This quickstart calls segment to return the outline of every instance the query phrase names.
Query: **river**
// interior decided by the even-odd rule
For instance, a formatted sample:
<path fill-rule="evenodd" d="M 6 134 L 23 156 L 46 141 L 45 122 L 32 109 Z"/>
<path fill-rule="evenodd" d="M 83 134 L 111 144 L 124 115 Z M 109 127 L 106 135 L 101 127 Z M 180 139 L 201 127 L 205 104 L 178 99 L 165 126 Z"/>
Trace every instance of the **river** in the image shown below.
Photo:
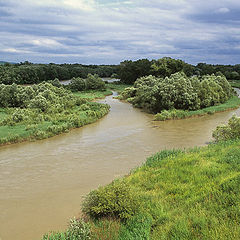
<path fill-rule="evenodd" d="M 152 115 L 145 113 L 138 109 L 134 108 L 129 104 L 121 102 L 110 96 L 100 102 L 108 103 L 111 107 L 110 113 L 102 119 L 97 122 L 49 139 L 33 142 L 28 142 L 0 147 L 0 240 L 35 240 L 40 239 L 44 232 L 61 230 L 67 227 L 68 218 L 79 215 L 81 198 L 92 189 L 108 183 L 115 178 L 122 176 L 145 161 L 146 157 L 162 149 L 181 148 L 206 145 L 211 139 L 212 130 L 218 125 L 226 122 L 235 113 L 240 116 L 240 109 L 201 117 L 182 120 L 174 120 L 163 122 L 154 122 Z"/>

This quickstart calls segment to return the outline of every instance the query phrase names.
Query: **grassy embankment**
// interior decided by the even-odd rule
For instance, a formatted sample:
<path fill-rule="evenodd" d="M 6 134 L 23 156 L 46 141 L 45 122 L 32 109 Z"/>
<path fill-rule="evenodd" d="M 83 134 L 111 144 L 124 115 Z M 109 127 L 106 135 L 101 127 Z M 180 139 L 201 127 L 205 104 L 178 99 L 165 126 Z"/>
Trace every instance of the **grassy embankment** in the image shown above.
<path fill-rule="evenodd" d="M 11 125 L 9 122 L 1 123 L 5 119 L 10 119 L 16 109 L 17 108 L 0 108 L 0 145 L 25 141 L 30 140 L 34 140 L 48 138 L 59 134 L 64 132 L 68 132 L 70 129 L 80 127 L 87 124 L 94 122 L 108 113 L 109 108 L 102 104 L 91 102 L 94 100 L 99 99 L 112 94 L 111 90 L 122 89 L 126 87 L 125 85 L 113 84 L 107 85 L 107 89 L 102 91 L 98 90 L 91 90 L 79 92 L 74 93 L 73 95 L 82 99 L 87 103 L 87 107 L 77 106 L 72 107 L 61 113 L 56 114 L 50 113 L 32 114 L 28 117 L 27 121 L 20 121 Z M 41 115 L 43 120 L 37 121 L 35 120 Z"/>
<path fill-rule="evenodd" d="M 212 144 L 206 147 L 190 149 L 185 151 L 175 150 L 166 150 L 158 153 L 148 158 L 145 164 L 123 178 L 115 181 L 109 185 L 94 191 L 87 197 L 87 205 L 85 202 L 85 211 L 93 216 L 88 222 L 88 226 L 91 230 L 91 235 L 88 231 L 88 235 L 91 239 L 106 240 L 116 239 L 123 240 L 141 240 L 146 239 L 161 240 L 177 240 L 202 239 L 211 240 L 240 239 L 240 233 L 239 223 L 240 215 L 240 193 L 239 189 L 240 179 L 240 140 L 235 140 L 216 144 Z M 43 239 L 69 239 L 64 237 L 66 232 L 62 233 L 62 237 L 56 238 L 57 234 L 48 235 Z M 86 236 L 80 239 L 88 239 Z"/>
<path fill-rule="evenodd" d="M 226 102 L 225 103 L 214 106 L 209 107 L 194 111 L 190 111 L 178 110 L 175 109 L 171 110 L 165 110 L 155 115 L 154 118 L 157 121 L 161 121 L 175 119 L 183 119 L 193 117 L 201 116 L 209 114 L 213 114 L 219 112 L 227 111 L 228 110 L 232 110 L 238 108 L 240 105 L 240 98 L 236 97 L 238 96 L 234 96 L 231 98 Z"/>
<path fill-rule="evenodd" d="M 43 139 L 51 137 L 62 133 L 67 132 L 71 129 L 80 127 L 87 124 L 92 123 L 96 121 L 108 113 L 109 109 L 106 105 L 95 103 L 89 103 L 85 104 L 88 106 L 86 110 L 81 108 L 79 105 L 71 109 L 65 111 L 69 113 L 64 113 L 62 116 L 58 114 L 57 118 L 53 117 L 52 119 L 49 115 L 42 116 L 44 114 L 40 115 L 47 119 L 35 124 L 35 120 L 33 119 L 27 123 L 21 122 L 17 124 L 11 125 L 0 125 L 0 145 L 3 145 L 11 143 L 16 143 L 25 141 L 30 140 L 30 141 Z M 0 109 L 0 121 L 6 118 L 11 117 L 13 109 Z M 34 114 L 33 118 L 37 116 Z"/>
<path fill-rule="evenodd" d="M 239 88 L 240 88 L 240 80 L 229 80 L 230 83 L 232 87 Z"/>

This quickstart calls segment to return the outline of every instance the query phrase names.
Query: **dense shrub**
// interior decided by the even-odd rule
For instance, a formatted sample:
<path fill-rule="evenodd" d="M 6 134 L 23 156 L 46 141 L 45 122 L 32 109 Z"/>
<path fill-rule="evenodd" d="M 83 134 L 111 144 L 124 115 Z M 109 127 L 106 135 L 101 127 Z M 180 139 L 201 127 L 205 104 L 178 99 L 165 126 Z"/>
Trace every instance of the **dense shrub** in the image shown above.
<path fill-rule="evenodd" d="M 83 219 L 74 219 L 76 218 L 72 219 L 71 218 L 68 229 L 64 232 L 62 232 L 46 234 L 43 236 L 42 240 L 87 240 L 91 239 L 91 232 L 90 225 L 82 220 Z"/>
<path fill-rule="evenodd" d="M 187 112 L 183 110 L 180 110 L 172 109 L 170 110 L 164 110 L 160 113 L 159 113 L 154 116 L 154 120 L 159 121 L 163 121 L 173 119 L 182 119 L 186 117 L 187 116 Z"/>
<path fill-rule="evenodd" d="M 229 121 L 227 125 L 218 126 L 214 131 L 213 133 L 213 137 L 214 137 L 216 141 L 220 141 L 234 139 L 240 138 L 240 117 L 236 117 L 236 115 L 233 115 L 233 116 Z"/>
<path fill-rule="evenodd" d="M 135 193 L 132 192 L 130 187 L 125 182 L 118 180 L 120 181 L 115 181 L 105 187 L 101 187 L 96 190 L 91 191 L 86 197 L 83 203 L 82 211 L 89 216 L 97 218 L 107 216 L 115 216 L 121 219 L 127 219 L 134 215 L 138 211 L 140 206 L 139 201 Z"/>
<path fill-rule="evenodd" d="M 99 90 L 105 89 L 105 82 L 97 75 L 88 74 L 87 78 L 86 79 L 80 78 L 75 78 L 71 79 L 71 80 L 68 86 L 72 91 L 80 91 L 92 89 L 101 89 Z"/>
<path fill-rule="evenodd" d="M 150 112 L 155 113 L 165 110 L 177 109 L 184 110 L 195 110 L 223 103 L 229 99 L 233 93 L 230 85 L 224 76 L 207 75 L 201 78 L 196 77 L 187 77 L 182 71 L 174 74 L 169 77 L 162 78 L 156 77 L 151 75 L 137 79 L 132 88 L 128 88 L 122 92 L 121 97 L 122 99 L 126 99 L 132 103 L 136 107 L 142 108 Z"/>

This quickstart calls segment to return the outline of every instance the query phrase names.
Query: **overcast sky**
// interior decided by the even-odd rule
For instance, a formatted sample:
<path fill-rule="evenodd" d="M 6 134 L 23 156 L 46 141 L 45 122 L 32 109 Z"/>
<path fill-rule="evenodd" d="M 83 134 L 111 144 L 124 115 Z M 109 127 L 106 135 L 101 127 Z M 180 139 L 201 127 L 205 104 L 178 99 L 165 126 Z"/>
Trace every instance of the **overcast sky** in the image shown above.
<path fill-rule="evenodd" d="M 120 0 L 0 0 L 0 60 L 18 62 L 27 60 L 33 62 L 50 63 L 48 62 L 62 63 L 105 64 L 117 64 L 122 61 L 128 59 L 134 60 L 143 58 L 156 59 L 166 56 L 181 59 L 189 63 L 195 64 L 199 62 L 226 64 L 240 64 L 240 0 Z"/>

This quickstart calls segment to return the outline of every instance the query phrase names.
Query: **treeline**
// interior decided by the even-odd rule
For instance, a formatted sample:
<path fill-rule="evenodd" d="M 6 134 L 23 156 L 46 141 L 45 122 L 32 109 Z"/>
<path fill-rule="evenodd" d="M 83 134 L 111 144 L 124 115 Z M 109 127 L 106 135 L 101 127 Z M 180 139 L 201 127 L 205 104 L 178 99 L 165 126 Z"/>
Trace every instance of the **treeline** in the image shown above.
<path fill-rule="evenodd" d="M 68 80 L 74 78 L 74 77 L 87 78 L 88 74 L 96 74 L 102 77 L 108 77 L 115 76 L 118 70 L 118 66 L 114 65 L 93 65 L 71 64 L 52 64 L 54 63 L 46 64 L 34 64 L 27 62 L 16 64 L 5 64 L 0 66 L 0 83 L 6 84 L 10 84 L 14 83 L 19 84 L 33 84 L 55 79 L 56 77 L 60 80 Z"/>
<path fill-rule="evenodd" d="M 188 77 L 196 75 L 199 76 L 210 75 L 212 74 L 225 76 L 229 80 L 240 80 L 240 64 L 234 65 L 215 65 L 203 63 L 200 63 L 195 66 L 187 63 L 179 59 L 175 59 L 168 57 L 164 57 L 156 60 L 141 59 L 136 61 L 127 60 L 122 62 L 118 65 L 93 65 L 71 64 L 33 64 L 27 61 L 23 63 L 15 64 L 5 63 L 4 65 L 0 65 L 0 83 L 6 84 L 10 84 L 14 83 L 19 84 L 32 84 L 50 80 L 57 78 L 61 81 L 79 77 L 82 78 L 87 78 L 87 74 L 96 74 L 100 77 L 112 77 L 119 78 L 123 83 L 132 84 L 140 77 L 151 75 L 158 77 L 167 77 L 177 72 L 184 72 Z"/>
<path fill-rule="evenodd" d="M 223 75 L 229 80 L 240 80 L 240 64 L 234 65 L 213 65 L 204 63 L 200 63 L 195 66 L 187 63 L 181 60 L 168 57 L 165 57 L 160 59 L 151 61 L 147 59 L 142 59 L 135 61 L 124 61 L 120 63 L 118 74 L 121 81 L 128 84 L 132 84 L 139 78 L 145 76 L 152 75 L 158 77 L 169 77 L 170 75 L 180 71 L 185 73 L 188 77 L 194 75 L 201 76 L 214 74 L 217 75 Z"/>

